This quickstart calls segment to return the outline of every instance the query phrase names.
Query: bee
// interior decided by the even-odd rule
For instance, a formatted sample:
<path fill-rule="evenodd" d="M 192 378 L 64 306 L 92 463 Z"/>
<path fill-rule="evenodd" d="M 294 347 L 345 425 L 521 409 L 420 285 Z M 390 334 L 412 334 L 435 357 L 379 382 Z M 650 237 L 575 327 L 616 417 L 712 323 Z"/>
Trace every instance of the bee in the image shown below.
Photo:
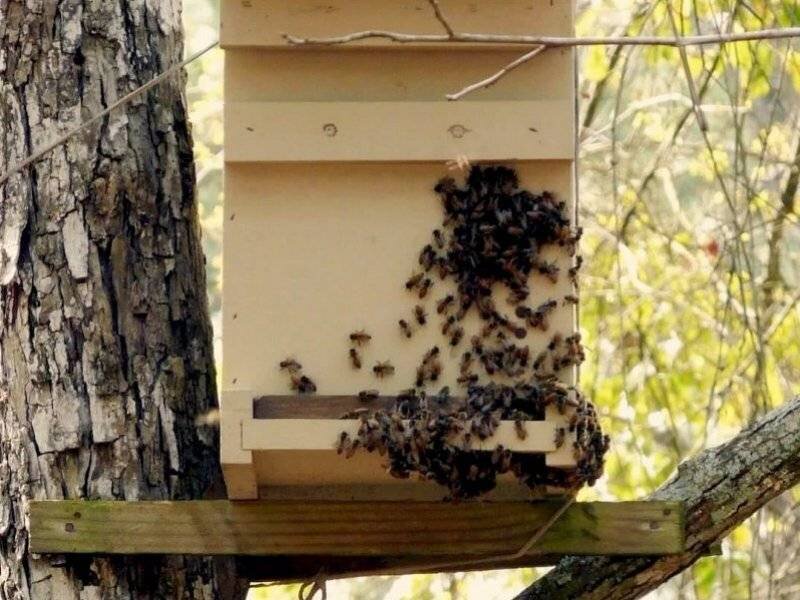
<path fill-rule="evenodd" d="M 556 349 L 563 341 L 563 336 L 560 334 L 555 334 L 547 346 L 548 350 L 552 351 Z"/>
<path fill-rule="evenodd" d="M 437 256 L 435 251 L 432 245 L 428 244 L 423 248 L 420 254 L 419 259 L 419 263 L 423 268 L 427 272 L 431 270 L 435 264 Z"/>
<path fill-rule="evenodd" d="M 463 327 L 458 326 L 453 332 L 450 341 L 450 345 L 454 347 L 458 345 L 462 339 L 464 335 L 464 331 Z"/>
<path fill-rule="evenodd" d="M 445 246 L 445 240 L 441 230 L 437 229 L 433 230 L 433 235 L 436 245 L 439 249 L 443 249 Z"/>
<path fill-rule="evenodd" d="M 414 314 L 417 321 L 419 325 L 424 326 L 426 323 L 426 319 L 427 315 L 423 307 L 417 304 L 414 309 Z"/>
<path fill-rule="evenodd" d="M 572 294 L 569 294 L 564 296 L 563 301 L 564 305 L 569 304 L 577 305 L 579 303 L 579 299 L 576 295 Z"/>
<path fill-rule="evenodd" d="M 418 295 L 419 299 L 424 299 L 427 295 L 433 284 L 432 280 L 429 278 L 425 278 L 422 282 L 419 289 Z"/>
<path fill-rule="evenodd" d="M 583 262 L 583 257 L 580 255 L 578 255 L 575 260 L 575 265 L 568 270 L 568 275 L 572 283 L 577 286 L 577 276 Z"/>
<path fill-rule="evenodd" d="M 423 366 L 419 366 L 416 371 L 416 375 L 415 384 L 416 387 L 423 387 L 426 377 L 426 370 Z"/>
<path fill-rule="evenodd" d="M 362 365 L 361 357 L 359 353 L 356 348 L 350 348 L 349 353 L 350 359 L 352 366 L 356 369 L 361 369 Z"/>
<path fill-rule="evenodd" d="M 368 390 L 363 390 L 358 393 L 359 402 L 360 401 L 365 403 L 377 400 L 379 396 L 379 391 L 374 389 Z"/>
<path fill-rule="evenodd" d="M 373 370 L 374 373 L 377 377 L 382 378 L 393 375 L 395 371 L 394 367 L 388 360 L 383 362 L 379 362 L 374 365 Z"/>
<path fill-rule="evenodd" d="M 473 358 L 471 352 L 468 351 L 463 354 L 461 359 L 460 366 L 460 373 L 463 375 L 467 374 L 470 370 L 474 359 Z"/>
<path fill-rule="evenodd" d="M 423 357 L 423 364 L 426 364 L 439 355 L 440 351 L 438 346 L 433 346 Z"/>
<path fill-rule="evenodd" d="M 518 439 L 523 440 L 527 439 L 528 433 L 525 426 L 524 421 L 518 418 L 514 422 L 515 431 Z"/>
<path fill-rule="evenodd" d="M 302 370 L 302 365 L 297 361 L 293 358 L 287 358 L 279 363 L 280 370 L 285 370 L 292 374 L 296 374 Z"/>
<path fill-rule="evenodd" d="M 304 375 L 300 376 L 293 375 L 291 381 L 291 389 L 301 394 L 311 394 L 317 391 L 316 384 L 308 377 Z"/>
<path fill-rule="evenodd" d="M 457 383 L 467 386 L 470 385 L 477 384 L 479 378 L 477 374 L 471 373 L 473 374 L 463 374 L 457 378 Z"/>
<path fill-rule="evenodd" d="M 471 340 L 471 344 L 474 352 L 477 356 L 481 357 L 484 352 L 483 342 L 481 340 L 478 336 L 472 336 Z"/>
<path fill-rule="evenodd" d="M 560 271 L 559 267 L 555 263 L 545 262 L 544 261 L 537 264 L 536 268 L 539 274 L 543 275 L 549 279 L 553 283 L 557 283 L 558 279 L 558 275 Z"/>
<path fill-rule="evenodd" d="M 418 272 L 413 275 L 406 281 L 405 286 L 407 290 L 411 290 L 417 287 L 422 281 L 424 277 L 424 272 Z"/>
<path fill-rule="evenodd" d="M 399 319 L 398 323 L 402 332 L 406 338 L 412 338 L 412 332 L 411 328 L 409 324 L 405 319 Z"/>
<path fill-rule="evenodd" d="M 565 442 L 566 434 L 566 430 L 563 426 L 556 429 L 554 441 L 556 448 L 561 448 Z"/>
<path fill-rule="evenodd" d="M 448 335 L 453 325 L 456 321 L 456 318 L 452 315 L 450 315 L 443 324 L 441 329 L 442 335 Z"/>
<path fill-rule="evenodd" d="M 341 454 L 349 449 L 352 444 L 349 436 L 347 432 L 341 431 L 337 444 L 337 454 Z"/>
<path fill-rule="evenodd" d="M 439 361 L 435 361 L 430 365 L 429 370 L 429 377 L 430 381 L 434 382 L 438 380 L 440 376 L 442 369 L 441 363 Z"/>
<path fill-rule="evenodd" d="M 365 331 L 362 330 L 351 333 L 348 338 L 355 344 L 360 346 L 365 344 L 371 340 L 372 336 Z"/>
<path fill-rule="evenodd" d="M 449 294 L 437 302 L 437 313 L 442 314 L 448 310 L 453 303 L 455 299 L 452 294 Z"/>

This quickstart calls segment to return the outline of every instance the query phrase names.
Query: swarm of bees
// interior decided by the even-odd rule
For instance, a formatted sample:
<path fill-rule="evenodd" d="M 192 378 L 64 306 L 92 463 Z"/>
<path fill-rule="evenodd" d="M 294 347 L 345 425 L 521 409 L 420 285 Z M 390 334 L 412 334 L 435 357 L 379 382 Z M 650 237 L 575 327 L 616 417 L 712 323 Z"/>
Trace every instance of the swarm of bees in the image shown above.
<path fill-rule="evenodd" d="M 356 415 L 360 420 L 360 428 L 354 438 L 343 432 L 338 441 L 338 453 L 351 457 L 359 448 L 388 457 L 389 471 L 393 477 L 408 478 L 415 472 L 420 479 L 434 481 L 448 488 L 450 499 L 456 500 L 476 497 L 495 488 L 497 475 L 511 471 L 528 486 L 554 485 L 568 487 L 584 482 L 593 483 L 602 471 L 602 458 L 608 447 L 609 440 L 601 431 L 593 407 L 570 388 L 554 380 L 533 383 L 469 385 L 465 399 L 454 399 L 446 387 L 433 396 L 411 389 L 402 393 L 391 410 L 362 410 Z M 513 420 L 519 439 L 526 439 L 524 421 L 543 418 L 545 407 L 553 405 L 563 412 L 570 411 L 569 432 L 576 436 L 572 447 L 579 465 L 572 471 L 545 468 L 541 455 L 514 453 L 499 446 L 492 452 L 472 450 L 471 442 L 476 439 L 484 440 L 492 436 L 501 420 Z M 567 428 L 557 431 L 555 443 L 562 446 L 567 438 Z"/>
<path fill-rule="evenodd" d="M 545 350 L 534 356 L 524 341 L 530 330 L 549 331 L 552 314 L 560 306 L 578 304 L 577 294 L 548 299 L 538 306 L 527 306 L 530 282 L 542 277 L 544 285 L 557 283 L 562 275 L 558 263 L 546 259 L 542 249 L 558 247 L 574 260 L 566 275 L 576 291 L 582 258 L 575 255 L 582 231 L 571 227 L 564 204 L 547 191 L 537 194 L 520 188 L 515 170 L 501 166 L 473 166 L 462 188 L 449 176 L 434 186 L 444 208 L 443 222 L 420 252 L 415 270 L 404 287 L 420 301 L 433 294 L 434 279 L 454 281 L 455 291 L 435 300 L 435 315 L 430 318 L 422 304 L 416 304 L 410 317 L 398 319 L 400 333 L 407 339 L 434 317 L 440 321 L 438 328 L 451 352 L 461 347 L 458 382 L 467 396 L 454 399 L 447 388 L 429 396 L 425 388 L 439 379 L 442 372 L 439 346 L 432 347 L 421 359 L 412 388 L 401 393 L 391 410 L 359 409 L 348 417 L 362 420 L 358 434 L 352 439 L 344 433 L 339 440 L 339 453 L 350 457 L 360 448 L 387 456 L 391 475 L 406 478 L 413 473 L 447 487 L 452 499 L 475 497 L 494 488 L 498 474 L 510 472 L 530 487 L 545 485 L 567 487 L 594 482 L 601 473 L 609 441 L 600 428 L 593 405 L 559 381 L 559 373 L 585 360 L 579 333 L 566 337 L 556 332 Z M 471 450 L 470 440 L 490 438 L 501 420 L 513 420 L 518 437 L 526 438 L 525 421 L 543 419 L 545 406 L 555 405 L 562 413 L 569 410 L 569 427 L 558 428 L 554 442 L 558 447 L 572 439 L 577 468 L 573 470 L 547 468 L 543 455 L 516 453 L 498 446 L 493 452 Z M 357 349 L 371 339 L 364 331 L 351 334 L 351 361 L 355 369 L 362 366 Z M 469 312 L 476 311 L 483 325 L 478 334 L 467 333 L 462 323 Z M 372 371 L 379 379 L 392 375 L 395 369 L 388 361 L 375 364 Z M 499 289 L 507 289 L 509 310 L 503 310 L 493 297 Z M 500 376 L 502 384 L 492 380 Z"/>

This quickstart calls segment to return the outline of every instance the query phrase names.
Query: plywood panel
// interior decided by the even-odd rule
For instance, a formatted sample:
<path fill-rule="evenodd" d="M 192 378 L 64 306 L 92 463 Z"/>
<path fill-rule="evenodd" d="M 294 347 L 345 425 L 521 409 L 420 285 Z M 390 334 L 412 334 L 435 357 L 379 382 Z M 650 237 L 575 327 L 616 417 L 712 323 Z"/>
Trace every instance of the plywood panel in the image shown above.
<path fill-rule="evenodd" d="M 305 49 L 301 51 L 269 51 L 253 49 L 238 49 L 225 51 L 225 102 L 280 101 L 352 102 L 377 101 L 446 101 L 445 96 L 496 72 L 519 56 L 521 49 L 463 52 L 453 49 L 424 49 L 411 52 L 401 47 L 390 49 L 351 49 L 343 53 L 325 49 Z M 565 48 L 549 50 L 514 70 L 513 74 L 502 79 L 491 87 L 474 92 L 459 102 L 495 100 L 560 100 L 573 105 L 573 50 Z"/>
<path fill-rule="evenodd" d="M 429 3 L 425 0 L 331 0 L 321 3 L 316 0 L 222 0 L 221 27 L 221 41 L 224 48 L 248 46 L 285 47 L 284 33 L 307 37 L 324 37 L 340 35 L 368 29 L 387 29 L 411 33 L 434 34 L 444 33 L 442 27 L 434 17 Z M 572 31 L 572 0 L 439 0 L 455 31 L 467 32 L 502 33 L 511 34 L 570 35 Z M 387 46 L 386 40 L 372 40 L 359 43 L 375 46 Z"/>
<path fill-rule="evenodd" d="M 278 363 L 289 355 L 298 358 L 323 395 L 350 395 L 371 387 L 391 396 L 411 386 L 422 355 L 433 345 L 443 346 L 443 373 L 439 383 L 457 391 L 457 361 L 465 346 L 450 350 L 434 319 L 406 340 L 397 326 L 398 318 L 408 318 L 419 299 L 405 290 L 403 283 L 415 269 L 418 253 L 443 218 L 440 203 L 432 188 L 438 179 L 449 172 L 443 164 L 360 164 L 270 165 L 229 163 L 226 168 L 226 182 L 223 325 L 223 390 L 252 390 L 255 395 L 289 393 L 288 377 L 278 369 Z M 537 161 L 517 163 L 523 187 L 551 190 L 571 206 L 572 192 L 571 162 Z M 554 333 L 569 335 L 574 331 L 574 309 L 570 306 L 558 306 L 548 332 L 530 331 L 527 340 L 534 355 L 545 347 Z M 537 274 L 531 278 L 532 305 L 571 293 L 571 285 L 564 275 L 556 285 Z M 348 356 L 350 331 L 366 328 L 374 337 L 363 350 L 364 369 L 352 370 Z M 373 363 L 390 359 L 396 368 L 394 376 L 378 380 L 371 371 Z M 422 304 L 435 317 L 435 302 L 451 288 L 438 282 Z M 467 339 L 481 327 L 476 318 L 466 320 Z M 551 255 L 566 272 L 571 263 L 560 251 Z M 571 382 L 572 372 L 563 374 Z"/>
<path fill-rule="evenodd" d="M 227 105 L 225 127 L 226 134 L 225 157 L 227 162 L 286 161 L 291 162 L 344 161 L 445 161 L 460 155 L 488 160 L 569 159 L 574 158 L 574 144 L 569 125 L 572 107 L 562 101 L 536 102 L 496 102 L 463 103 L 421 102 L 320 103 L 314 102 L 238 102 Z"/>
<path fill-rule="evenodd" d="M 284 451 L 282 450 L 321 450 L 333 452 L 340 435 L 345 432 L 354 438 L 358 435 L 360 421 L 353 419 L 319 419 L 304 418 L 275 420 L 269 419 L 243 421 L 242 432 L 242 449 L 249 450 Z M 524 440 L 517 437 L 514 421 L 501 421 L 493 436 L 482 441 L 477 438 L 472 439 L 470 447 L 477 450 L 493 450 L 498 444 L 514 452 L 534 453 L 550 452 L 555 450 L 555 423 L 546 421 L 526 421 L 524 426 L 528 435 Z M 453 441 L 462 444 L 460 438 Z"/>

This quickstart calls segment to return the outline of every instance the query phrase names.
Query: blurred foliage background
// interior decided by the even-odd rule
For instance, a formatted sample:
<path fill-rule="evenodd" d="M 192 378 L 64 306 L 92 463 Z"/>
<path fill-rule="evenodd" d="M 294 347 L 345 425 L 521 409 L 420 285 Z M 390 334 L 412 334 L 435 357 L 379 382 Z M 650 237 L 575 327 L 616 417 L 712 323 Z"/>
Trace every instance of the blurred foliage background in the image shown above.
<path fill-rule="evenodd" d="M 709 125 L 708 133 L 701 131 L 693 113 L 678 51 L 659 47 L 595 47 L 580 49 L 580 204 L 584 229 L 581 324 L 588 357 L 581 374 L 581 386 L 598 406 L 613 440 L 605 478 L 580 499 L 633 499 L 643 497 L 671 475 L 680 461 L 730 437 L 748 422 L 797 393 L 800 376 L 800 262 L 796 259 L 800 238 L 796 200 L 800 167 L 800 44 L 788 41 L 759 41 L 689 49 L 689 62 Z M 722 542 L 723 555 L 704 559 L 650 596 L 654 598 L 800 598 L 800 494 L 794 492 L 776 499 Z M 674 35 L 667 9 L 671 5 L 683 35 L 800 26 L 800 7 L 795 0 L 671 0 L 667 1 L 595 0 L 578 2 L 578 35 Z M 222 51 L 214 51 L 188 67 L 188 93 L 191 108 L 210 303 L 218 342 L 221 294 L 222 132 Z M 541 568 L 464 574 L 363 579 L 329 583 L 329 597 L 361 599 L 508 599 L 542 573 Z M 218 0 L 183 0 L 188 54 L 217 38 Z M 297 598 L 296 586 L 253 588 L 251 599 Z"/>

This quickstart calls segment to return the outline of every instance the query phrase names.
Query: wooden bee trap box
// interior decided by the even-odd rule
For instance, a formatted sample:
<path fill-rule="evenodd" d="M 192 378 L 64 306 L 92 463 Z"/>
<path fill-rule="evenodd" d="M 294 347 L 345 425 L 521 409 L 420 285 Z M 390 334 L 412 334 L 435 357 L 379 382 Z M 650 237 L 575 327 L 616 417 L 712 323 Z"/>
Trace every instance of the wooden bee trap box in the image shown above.
<path fill-rule="evenodd" d="M 342 431 L 355 438 L 361 421 L 343 415 L 392 407 L 399 392 L 415 385 L 422 356 L 438 346 L 435 382 L 426 377 L 422 387 L 432 394 L 447 385 L 454 398 L 465 394 L 461 361 L 488 324 L 475 306 L 448 328 L 447 317 L 458 312 L 458 300 L 440 314 L 436 305 L 450 294 L 460 298 L 454 275 L 441 280 L 435 267 L 425 274 L 418 260 L 427 243 L 443 256 L 431 234 L 435 228 L 452 238 L 436 183 L 450 175 L 462 190 L 466 174 L 449 168 L 447 162 L 466 157 L 472 165 L 505 165 L 518 173 L 520 190 L 551 193 L 565 217 L 574 222 L 574 57 L 572 49 L 549 50 L 497 83 L 458 102 L 447 102 L 445 95 L 492 74 L 525 51 L 514 46 L 428 46 L 372 40 L 346 46 L 288 47 L 281 34 L 325 37 L 371 28 L 438 34 L 442 30 L 426 1 L 331 0 L 323 5 L 309 0 L 222 0 L 222 43 L 225 50 L 225 216 L 223 336 L 222 459 L 230 498 L 439 499 L 444 489 L 430 482 L 392 478 L 386 473 L 387 458 L 360 450 L 347 460 L 335 451 Z M 557 305 L 546 313 L 547 327 L 528 326 L 523 339 L 508 325 L 503 342 L 528 353 L 526 369 L 557 339 L 561 347 L 576 331 L 573 283 L 568 275 L 575 258 L 556 243 L 543 245 L 531 273 L 523 278 L 531 293 L 519 306 L 506 303 L 509 287 L 502 282 L 491 287 L 498 312 L 523 325 L 528 316 L 516 311 L 521 305 L 534 310 L 551 300 Z M 441 3 L 456 30 L 571 36 L 573 27 L 572 0 L 448 0 Z M 572 408 L 561 412 L 552 404 L 537 420 L 525 419 L 523 440 L 513 419 L 505 418 L 491 438 L 459 440 L 459 444 L 492 452 L 498 444 L 514 452 L 540 455 L 547 467 L 575 470 L 569 424 Z M 525 499 L 532 493 L 510 476 L 501 478 L 492 497 Z M 514 377 L 488 376 L 480 358 L 473 356 L 482 381 L 509 385 Z M 575 368 L 570 365 L 553 370 L 563 384 L 574 384 Z M 290 357 L 303 366 L 296 374 L 278 366 Z M 361 390 L 376 390 L 381 397 L 364 402 L 357 397 Z M 348 337 L 359 330 L 372 338 L 359 346 Z M 413 312 L 418 304 L 426 314 L 424 326 Z M 378 378 L 375 372 L 390 363 L 393 372 Z M 303 376 L 314 382 L 315 394 L 298 393 L 310 385 Z M 407 290 L 406 282 L 422 271 L 421 279 Z M 362 367 L 354 368 L 353 348 Z M 412 337 L 398 322 L 406 321 Z"/>

